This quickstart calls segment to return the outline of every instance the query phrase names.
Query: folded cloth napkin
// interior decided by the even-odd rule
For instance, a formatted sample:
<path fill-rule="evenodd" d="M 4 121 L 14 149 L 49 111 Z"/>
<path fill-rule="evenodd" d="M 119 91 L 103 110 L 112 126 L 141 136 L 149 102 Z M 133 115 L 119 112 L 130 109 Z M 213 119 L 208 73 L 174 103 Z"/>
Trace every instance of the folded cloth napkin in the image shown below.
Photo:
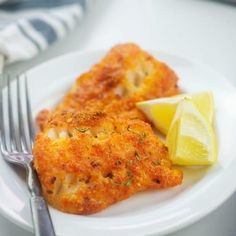
<path fill-rule="evenodd" d="M 41 51 L 46 49 L 50 45 L 60 39 L 64 37 L 68 32 L 73 30 L 82 17 L 84 12 L 85 4 L 78 1 L 78 3 L 60 6 L 53 8 L 43 8 L 35 10 L 29 10 L 25 11 L 23 15 L 9 23 L 3 23 L 0 27 L 0 71 L 4 64 L 32 58 L 36 55 Z"/>

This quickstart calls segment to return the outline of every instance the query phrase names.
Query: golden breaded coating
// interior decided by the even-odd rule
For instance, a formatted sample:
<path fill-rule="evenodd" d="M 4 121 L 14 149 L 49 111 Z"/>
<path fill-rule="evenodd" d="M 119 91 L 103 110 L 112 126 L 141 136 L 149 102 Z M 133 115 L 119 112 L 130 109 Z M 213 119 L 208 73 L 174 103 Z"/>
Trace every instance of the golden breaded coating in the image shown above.
<path fill-rule="evenodd" d="M 177 76 L 167 65 L 157 60 L 149 54 L 141 49 L 137 45 L 130 43 L 126 44 L 121 44 L 113 47 L 103 59 L 99 63 L 95 65 L 87 72 L 78 77 L 75 83 L 71 89 L 53 111 L 73 110 L 86 112 L 95 111 L 103 111 L 112 102 L 113 104 L 107 109 L 111 115 L 124 117 L 123 112 L 125 113 L 125 118 L 134 113 L 141 119 L 145 119 L 143 115 L 135 106 L 135 102 L 156 98 L 169 96 L 177 94 L 179 91 L 177 84 Z M 38 123 L 42 128 L 49 113 L 44 111 L 38 115 Z M 129 100 L 129 109 L 127 105 L 123 110 L 118 104 L 125 104 L 125 101 L 121 101 L 121 99 Z"/>
<path fill-rule="evenodd" d="M 37 135 L 33 151 L 35 167 L 38 173 L 41 182 L 44 195 L 48 202 L 54 207 L 65 212 L 80 214 L 89 214 L 97 212 L 111 205 L 118 201 L 125 199 L 138 192 L 150 189 L 158 189 L 172 187 L 181 184 L 182 178 L 182 171 L 171 168 L 171 163 L 168 157 L 168 150 L 151 129 L 150 125 L 140 120 L 132 119 L 115 118 L 99 112 L 95 113 L 75 113 L 65 111 L 54 114 L 47 123 L 45 129 Z"/>

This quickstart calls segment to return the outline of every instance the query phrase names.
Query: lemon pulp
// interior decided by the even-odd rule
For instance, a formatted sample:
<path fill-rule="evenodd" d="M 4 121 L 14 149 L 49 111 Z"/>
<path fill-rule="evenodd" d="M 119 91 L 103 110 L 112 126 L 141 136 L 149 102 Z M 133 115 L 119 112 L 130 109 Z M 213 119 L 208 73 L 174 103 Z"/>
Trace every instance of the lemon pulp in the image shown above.
<path fill-rule="evenodd" d="M 169 150 L 170 158 L 174 164 L 183 165 L 207 165 L 215 163 L 216 159 L 216 140 L 214 132 L 211 124 L 196 107 L 192 100 L 185 99 L 179 103 L 178 107 L 172 122 L 166 139 L 166 143 Z"/>
<path fill-rule="evenodd" d="M 212 124 L 214 116 L 214 103 L 213 96 L 212 92 L 208 91 L 196 93 L 190 94 L 181 94 L 176 96 L 151 100 L 137 103 L 137 107 L 144 112 L 151 121 L 152 121 L 156 128 L 164 134 L 167 134 L 172 121 L 176 111 L 178 104 L 186 98 L 191 100 L 202 115 Z"/>

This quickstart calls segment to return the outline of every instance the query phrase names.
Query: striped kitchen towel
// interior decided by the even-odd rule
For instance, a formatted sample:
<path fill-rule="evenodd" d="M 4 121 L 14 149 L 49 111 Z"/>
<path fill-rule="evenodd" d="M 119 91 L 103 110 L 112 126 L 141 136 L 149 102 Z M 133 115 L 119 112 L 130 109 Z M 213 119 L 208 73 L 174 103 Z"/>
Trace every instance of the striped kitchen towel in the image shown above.
<path fill-rule="evenodd" d="M 41 51 L 45 50 L 52 44 L 58 40 L 64 37 L 68 32 L 73 30 L 82 17 L 84 12 L 84 4 L 75 3 L 68 5 L 58 6 L 54 8 L 48 8 L 26 11 L 23 16 L 11 22 L 0 25 L 0 73 L 3 65 L 21 60 L 26 60 L 31 58 L 37 55 Z"/>

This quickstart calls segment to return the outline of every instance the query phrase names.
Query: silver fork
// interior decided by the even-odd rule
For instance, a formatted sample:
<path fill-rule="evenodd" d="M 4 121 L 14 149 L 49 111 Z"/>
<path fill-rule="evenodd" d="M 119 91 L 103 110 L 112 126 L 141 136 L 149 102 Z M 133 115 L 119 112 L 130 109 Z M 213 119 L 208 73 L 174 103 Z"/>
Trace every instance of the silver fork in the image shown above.
<path fill-rule="evenodd" d="M 32 145 L 33 145 L 35 134 L 30 104 L 27 81 L 26 74 L 23 78 L 18 76 L 16 79 L 15 93 L 13 93 L 13 87 L 10 81 L 10 76 L 6 75 L 1 77 L 0 86 L 0 152 L 1 154 L 7 162 L 22 166 L 26 169 L 27 177 L 27 183 L 30 194 L 30 203 L 35 235 L 38 236 L 55 236 L 55 233 L 51 219 L 47 205 L 41 194 L 41 187 L 36 173 L 33 167 Z M 3 85 L 5 81 L 6 85 L 6 89 L 3 93 Z"/>

